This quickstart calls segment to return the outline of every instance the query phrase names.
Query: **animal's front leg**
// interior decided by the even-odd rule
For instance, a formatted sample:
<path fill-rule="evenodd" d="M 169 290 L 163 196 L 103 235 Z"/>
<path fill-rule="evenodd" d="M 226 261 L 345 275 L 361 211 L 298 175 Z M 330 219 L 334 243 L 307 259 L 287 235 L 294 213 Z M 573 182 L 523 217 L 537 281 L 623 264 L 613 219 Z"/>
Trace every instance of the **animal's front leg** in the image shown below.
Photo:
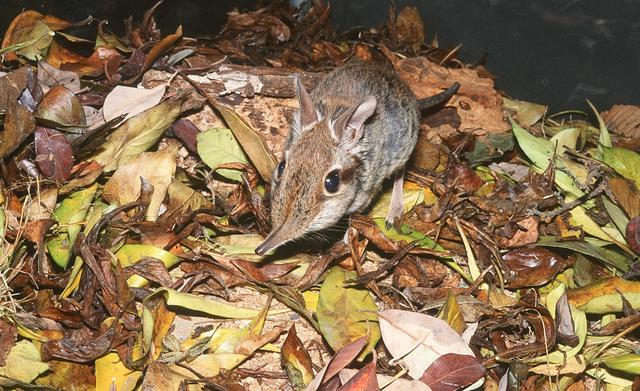
<path fill-rule="evenodd" d="M 394 225 L 396 220 L 402 217 L 403 213 L 403 190 L 404 168 L 402 168 L 394 173 L 394 180 L 392 192 L 391 200 L 385 221 L 387 229 L 391 229 Z"/>

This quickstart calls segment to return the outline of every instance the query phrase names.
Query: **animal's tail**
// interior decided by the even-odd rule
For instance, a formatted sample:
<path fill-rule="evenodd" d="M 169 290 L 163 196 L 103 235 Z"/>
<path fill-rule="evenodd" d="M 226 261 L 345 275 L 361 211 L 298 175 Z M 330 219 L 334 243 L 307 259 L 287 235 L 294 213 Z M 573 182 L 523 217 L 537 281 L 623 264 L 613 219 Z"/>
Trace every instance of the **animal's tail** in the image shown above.
<path fill-rule="evenodd" d="M 443 103 L 449 100 L 458 90 L 460 86 L 459 82 L 455 82 L 452 86 L 448 88 L 444 91 L 437 94 L 433 96 L 418 100 L 418 106 L 421 111 L 425 110 Z"/>

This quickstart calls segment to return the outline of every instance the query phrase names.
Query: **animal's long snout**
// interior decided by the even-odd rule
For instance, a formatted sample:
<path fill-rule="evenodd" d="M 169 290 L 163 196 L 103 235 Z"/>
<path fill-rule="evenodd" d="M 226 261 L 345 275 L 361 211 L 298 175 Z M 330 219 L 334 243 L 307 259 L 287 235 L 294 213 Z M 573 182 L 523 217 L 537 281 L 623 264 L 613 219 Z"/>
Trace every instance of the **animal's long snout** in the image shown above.
<path fill-rule="evenodd" d="M 279 227 L 274 227 L 270 233 L 260 245 L 255 249 L 255 253 L 259 255 L 263 255 L 270 251 L 275 249 L 288 241 L 289 240 L 282 235 L 283 230 L 282 229 L 283 225 Z"/>

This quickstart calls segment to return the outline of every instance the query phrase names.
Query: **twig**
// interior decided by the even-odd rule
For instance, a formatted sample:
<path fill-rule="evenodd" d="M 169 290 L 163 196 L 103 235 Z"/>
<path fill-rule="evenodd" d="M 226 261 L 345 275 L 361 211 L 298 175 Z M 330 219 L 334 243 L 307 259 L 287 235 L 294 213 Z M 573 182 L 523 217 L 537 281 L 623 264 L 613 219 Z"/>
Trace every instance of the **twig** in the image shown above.
<path fill-rule="evenodd" d="M 360 276 L 354 280 L 351 280 L 356 284 L 361 284 L 363 285 L 378 278 L 385 273 L 398 264 L 413 248 L 417 246 L 418 241 L 413 241 L 398 251 L 394 256 L 394 257 L 382 265 L 381 267 L 374 271 L 366 273 Z"/>
<path fill-rule="evenodd" d="M 573 201 L 567 203 L 551 211 L 541 213 L 540 217 L 543 221 L 548 222 L 553 218 L 571 210 L 588 200 L 597 197 L 605 192 L 605 182 L 601 182 L 599 185 L 590 192 L 580 197 Z"/>

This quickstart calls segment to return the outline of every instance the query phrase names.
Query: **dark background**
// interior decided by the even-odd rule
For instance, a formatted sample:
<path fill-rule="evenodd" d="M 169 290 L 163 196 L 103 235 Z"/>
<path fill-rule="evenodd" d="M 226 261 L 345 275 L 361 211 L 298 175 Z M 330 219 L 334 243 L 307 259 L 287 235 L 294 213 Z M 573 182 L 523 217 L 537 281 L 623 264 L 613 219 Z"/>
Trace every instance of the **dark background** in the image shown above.
<path fill-rule="evenodd" d="M 452 48 L 461 43 L 460 58 L 464 61 L 473 63 L 486 56 L 485 66 L 499 78 L 496 83 L 499 89 L 516 98 L 550 104 L 552 112 L 567 109 L 586 109 L 585 98 L 592 100 L 600 110 L 608 109 L 612 104 L 640 104 L 640 0 L 574 0 L 568 1 L 486 0 L 396 0 L 397 10 L 409 4 L 418 7 L 425 23 L 428 43 L 437 34 L 440 46 Z M 0 31 L 4 32 L 13 17 L 23 9 L 31 9 L 71 20 L 81 20 L 92 14 L 96 18 L 110 20 L 110 29 L 120 31 L 124 17 L 132 14 L 139 19 L 143 12 L 154 4 L 154 0 L 0 0 Z M 252 9 L 256 1 L 236 0 L 165 0 L 156 12 L 156 18 L 164 34 L 175 31 L 178 24 L 182 24 L 187 36 L 213 36 L 226 20 L 226 12 L 237 6 L 240 10 Z M 332 0 L 332 22 L 341 30 L 356 26 L 374 26 L 385 22 L 388 0 Z"/>

